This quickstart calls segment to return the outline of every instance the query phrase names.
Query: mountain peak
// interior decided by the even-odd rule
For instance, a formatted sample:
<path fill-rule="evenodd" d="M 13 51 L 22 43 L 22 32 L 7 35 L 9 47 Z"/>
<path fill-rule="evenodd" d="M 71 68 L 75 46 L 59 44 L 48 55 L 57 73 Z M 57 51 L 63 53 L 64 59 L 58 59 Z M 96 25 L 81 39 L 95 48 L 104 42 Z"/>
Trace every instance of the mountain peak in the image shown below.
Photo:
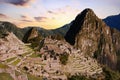
<path fill-rule="evenodd" d="M 91 9 L 87 9 L 83 10 L 79 15 L 78 14 L 74 21 L 72 25 L 71 24 L 70 28 L 66 34 L 65 38 L 68 43 L 70 43 L 70 44 L 75 46 L 75 47 L 80 49 L 82 53 L 88 56 L 94 57 L 98 59 L 99 62 L 100 60 L 100 63 L 107 64 L 110 68 L 115 69 L 116 65 L 116 55 L 112 42 L 111 34 L 111 30 L 110 27 L 109 27 L 100 19 L 99 19 Z M 106 57 L 105 58 L 105 59 L 102 58 Z M 114 56 L 114 61 L 113 59 Z M 107 58 L 106 56 L 107 54 Z M 109 57 L 110 56 L 112 57 Z"/>
<path fill-rule="evenodd" d="M 83 12 L 93 12 L 93 10 L 89 8 L 87 8 L 82 11 Z"/>
<path fill-rule="evenodd" d="M 93 17 L 91 16 L 96 16 L 93 10 L 89 8 L 87 8 L 84 10 L 79 14 L 78 15 L 76 18 L 80 16 L 80 17 L 84 16 L 82 17 L 89 17 L 87 16 L 91 17 L 89 16 Z"/>
<path fill-rule="evenodd" d="M 74 45 L 75 41 L 75 37 L 77 33 L 79 33 L 82 28 L 92 27 L 91 28 L 94 26 L 88 26 L 88 24 L 92 24 L 90 25 L 95 24 L 96 24 L 96 21 L 97 23 L 99 19 L 98 18 L 95 14 L 92 9 L 88 8 L 87 8 L 84 10 L 79 14 L 77 16 L 73 22 L 73 23 L 70 27 L 70 28 L 65 37 L 66 41 L 70 43 L 72 45 Z M 69 38 L 72 37 L 71 39 Z M 71 37 L 71 35 L 72 35 L 72 36 Z"/>

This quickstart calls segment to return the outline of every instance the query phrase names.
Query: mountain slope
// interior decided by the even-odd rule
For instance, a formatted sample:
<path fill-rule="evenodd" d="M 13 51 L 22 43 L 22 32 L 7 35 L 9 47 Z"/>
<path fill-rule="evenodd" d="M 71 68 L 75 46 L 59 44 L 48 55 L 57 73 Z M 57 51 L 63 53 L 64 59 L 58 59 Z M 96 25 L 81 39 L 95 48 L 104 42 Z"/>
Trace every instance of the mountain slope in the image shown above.
<path fill-rule="evenodd" d="M 26 35 L 28 31 L 29 33 L 29 31 L 32 27 L 20 28 L 17 27 L 17 26 L 12 23 L 8 22 L 0 21 L 0 37 L 1 35 L 1 34 L 7 31 L 9 32 L 13 32 L 20 40 L 23 40 L 25 33 Z M 70 26 L 72 23 L 68 24 L 67 24 L 62 27 L 54 29 L 48 30 L 40 27 L 35 27 L 34 25 L 34 27 L 37 28 L 37 29 L 39 33 L 40 34 L 44 37 L 51 36 L 49 35 L 60 34 L 58 35 L 64 36 L 68 30 Z"/>
<path fill-rule="evenodd" d="M 51 30 L 54 34 L 62 34 L 60 35 L 65 36 L 67 31 L 68 31 L 73 22 L 70 23 L 65 25 L 59 28 Z"/>
<path fill-rule="evenodd" d="M 18 37 L 18 38 L 22 40 L 24 34 L 22 32 L 20 28 L 19 28 L 15 25 L 9 22 L 6 22 L 0 21 L 0 32 L 4 31 L 7 32 L 5 31 L 12 32 Z"/>
<path fill-rule="evenodd" d="M 109 16 L 106 18 L 102 20 L 105 21 L 106 24 L 111 27 L 118 29 L 120 32 L 120 14 L 117 15 Z"/>
<path fill-rule="evenodd" d="M 108 66 L 113 69 L 116 69 L 117 59 L 116 52 L 113 45 L 113 40 L 111 34 L 112 34 L 111 31 L 110 27 L 107 26 L 102 20 L 97 17 L 91 9 L 86 9 L 80 13 L 76 18 L 73 23 L 70 27 L 70 28 L 65 37 L 66 41 L 68 42 L 72 45 L 73 45 L 81 50 L 81 52 L 87 55 L 88 56 L 90 56 L 96 58 L 99 62 Z"/>
<path fill-rule="evenodd" d="M 112 35 L 113 44 L 117 57 L 117 68 L 120 72 L 120 31 L 119 31 L 116 29 L 111 29 L 111 34 L 112 32 L 111 36 Z"/>

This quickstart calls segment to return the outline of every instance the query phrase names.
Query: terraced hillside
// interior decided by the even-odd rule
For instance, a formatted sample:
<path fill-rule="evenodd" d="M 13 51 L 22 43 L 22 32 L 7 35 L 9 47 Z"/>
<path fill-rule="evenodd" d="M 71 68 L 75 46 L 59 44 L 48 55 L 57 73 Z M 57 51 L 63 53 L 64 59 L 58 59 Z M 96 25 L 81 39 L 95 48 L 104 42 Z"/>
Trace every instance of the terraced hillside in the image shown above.
<path fill-rule="evenodd" d="M 48 37 L 43 40 L 41 40 L 40 44 L 42 43 L 40 51 L 36 51 L 29 47 L 30 44 L 24 44 L 20 41 L 17 38 L 13 33 L 8 33 L 8 35 L 3 38 L 0 38 L 0 77 L 4 77 L 3 76 L 4 73 L 7 79 L 9 76 L 11 80 L 38 80 L 45 79 L 47 78 L 48 80 L 51 79 L 58 79 L 67 80 L 68 74 L 73 75 L 77 74 L 86 75 L 90 77 L 92 77 L 94 74 L 97 78 L 98 76 L 95 75 L 97 74 L 101 75 L 102 71 L 102 69 L 100 65 L 93 59 L 89 57 L 85 57 L 81 52 L 80 50 L 75 48 L 67 43 L 63 40 L 62 41 L 53 39 L 50 38 L 52 37 Z"/>
<path fill-rule="evenodd" d="M 70 72 L 72 74 L 78 73 L 84 75 L 93 76 L 93 75 L 102 73 L 102 69 L 98 63 L 97 62 L 97 61 L 89 57 L 86 57 L 82 54 L 71 54 L 69 58 L 68 63 L 66 67 L 66 71 Z"/>

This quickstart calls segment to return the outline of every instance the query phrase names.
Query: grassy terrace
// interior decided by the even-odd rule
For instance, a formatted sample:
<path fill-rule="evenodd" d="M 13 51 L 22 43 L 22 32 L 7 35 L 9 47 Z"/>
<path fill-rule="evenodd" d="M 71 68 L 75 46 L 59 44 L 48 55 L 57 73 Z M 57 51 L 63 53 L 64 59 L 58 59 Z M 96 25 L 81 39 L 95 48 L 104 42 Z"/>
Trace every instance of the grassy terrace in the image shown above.
<path fill-rule="evenodd" d="M 9 73 L 0 73 L 0 80 L 14 80 L 10 75 Z"/>
<path fill-rule="evenodd" d="M 0 63 L 0 68 L 5 69 L 10 67 L 4 64 Z"/>
<path fill-rule="evenodd" d="M 7 62 L 8 63 L 16 59 L 16 57 L 11 57 L 13 58 L 10 58 L 6 60 Z"/>
<path fill-rule="evenodd" d="M 33 51 L 29 51 L 20 55 L 24 57 L 26 56 L 32 53 L 33 53 Z"/>
<path fill-rule="evenodd" d="M 43 80 L 42 77 L 37 77 L 33 75 L 29 74 L 27 74 L 28 80 Z"/>
<path fill-rule="evenodd" d="M 16 65 L 22 60 L 18 59 L 12 63 L 12 65 Z"/>
<path fill-rule="evenodd" d="M 27 52 L 21 55 L 24 57 L 29 54 L 31 53 L 29 52 Z"/>
<path fill-rule="evenodd" d="M 33 54 L 28 57 L 34 58 L 38 57 L 42 57 L 42 55 L 40 54 L 33 53 Z"/>
<path fill-rule="evenodd" d="M 20 55 L 24 57 L 34 52 L 32 49 L 30 49 L 25 51 L 28 51 Z"/>

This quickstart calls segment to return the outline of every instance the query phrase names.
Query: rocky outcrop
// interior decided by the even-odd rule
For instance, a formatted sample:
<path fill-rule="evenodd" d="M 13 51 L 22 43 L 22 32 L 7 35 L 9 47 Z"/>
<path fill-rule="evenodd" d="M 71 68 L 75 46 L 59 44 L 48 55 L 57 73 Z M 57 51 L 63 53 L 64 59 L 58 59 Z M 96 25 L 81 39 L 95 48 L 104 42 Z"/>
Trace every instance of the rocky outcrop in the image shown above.
<path fill-rule="evenodd" d="M 117 57 L 117 70 L 119 70 L 120 72 L 120 32 L 119 31 L 115 29 L 111 29 L 112 40 L 113 44 Z"/>
<path fill-rule="evenodd" d="M 114 46 L 112 37 L 111 33 L 112 34 L 110 27 L 107 26 L 102 20 L 97 17 L 91 9 L 86 9 L 78 15 L 71 26 L 70 27 L 70 28 L 65 37 L 66 41 L 70 43 L 72 45 L 73 45 L 81 50 L 81 52 L 88 56 L 90 56 L 96 58 L 99 62 L 108 66 L 113 69 L 115 69 L 116 68 L 117 60 L 116 52 Z"/>
<path fill-rule="evenodd" d="M 42 36 L 38 31 L 39 30 L 35 27 L 30 27 L 32 28 L 28 30 L 24 36 L 23 41 L 23 42 L 27 43 L 31 43 L 36 41 L 37 40 L 39 42 L 41 40 Z"/>

